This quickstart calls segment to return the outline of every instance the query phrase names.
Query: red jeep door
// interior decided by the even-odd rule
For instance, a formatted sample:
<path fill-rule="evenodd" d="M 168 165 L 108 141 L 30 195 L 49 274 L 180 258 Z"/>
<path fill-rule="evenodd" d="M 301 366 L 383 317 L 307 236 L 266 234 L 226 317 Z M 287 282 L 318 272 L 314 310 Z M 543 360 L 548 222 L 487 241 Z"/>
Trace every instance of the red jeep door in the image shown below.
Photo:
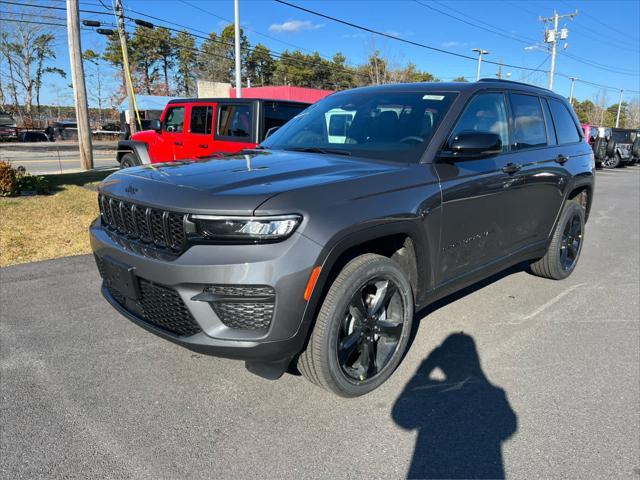
<path fill-rule="evenodd" d="M 215 103 L 192 103 L 190 107 L 188 131 L 184 136 L 184 152 L 187 158 L 197 158 L 206 156 L 216 151 L 213 136 L 213 115 Z"/>
<path fill-rule="evenodd" d="M 187 111 L 187 105 L 176 105 L 172 104 L 165 110 L 162 122 L 162 131 L 163 143 L 156 161 L 170 161 L 185 158 L 185 147 L 184 143 L 185 139 L 184 130 Z"/>
<path fill-rule="evenodd" d="M 257 119 L 255 103 L 244 102 L 244 103 L 230 101 L 217 104 L 216 115 L 215 145 L 214 152 L 234 153 L 242 150 L 246 148 L 254 148 L 257 144 Z"/>

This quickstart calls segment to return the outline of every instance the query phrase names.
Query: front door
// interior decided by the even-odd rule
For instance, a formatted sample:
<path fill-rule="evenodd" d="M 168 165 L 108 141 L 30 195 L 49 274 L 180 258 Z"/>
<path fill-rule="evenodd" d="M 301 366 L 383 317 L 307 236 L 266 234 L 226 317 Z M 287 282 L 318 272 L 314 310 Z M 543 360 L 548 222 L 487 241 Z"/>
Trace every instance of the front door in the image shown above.
<path fill-rule="evenodd" d="M 162 148 L 161 156 L 158 161 L 171 161 L 185 158 L 185 139 L 184 130 L 187 106 L 183 105 L 169 106 L 165 113 L 162 123 L 162 134 L 164 141 L 163 150 Z"/>
<path fill-rule="evenodd" d="M 501 92 L 485 92 L 472 98 L 449 137 L 449 142 L 458 134 L 464 132 L 488 132 L 498 134 L 501 138 L 504 153 L 485 158 L 469 159 L 438 159 L 434 165 L 441 183 L 442 207 L 441 239 L 438 272 L 438 283 L 442 284 L 475 270 L 504 255 L 508 248 L 511 236 L 511 226 L 506 220 L 505 210 L 510 207 L 505 200 L 512 181 L 506 158 L 509 148 L 509 136 L 508 117 L 505 94 Z"/>

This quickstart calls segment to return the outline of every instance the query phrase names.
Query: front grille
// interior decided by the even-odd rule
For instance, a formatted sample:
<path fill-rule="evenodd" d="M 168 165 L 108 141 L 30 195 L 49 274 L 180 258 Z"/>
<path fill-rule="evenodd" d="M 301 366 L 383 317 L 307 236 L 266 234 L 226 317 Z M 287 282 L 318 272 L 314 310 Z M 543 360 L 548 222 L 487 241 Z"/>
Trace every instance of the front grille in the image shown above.
<path fill-rule="evenodd" d="M 190 313 L 179 294 L 171 288 L 164 286 L 139 278 L 140 297 L 137 301 L 127 298 L 112 287 L 105 275 L 104 261 L 96 254 L 95 258 L 101 277 L 105 279 L 105 286 L 113 298 L 124 308 L 132 314 L 146 322 L 171 333 L 182 336 L 190 336 L 201 332 L 201 328 Z"/>
<path fill-rule="evenodd" d="M 264 285 L 211 285 L 204 290 L 219 297 L 210 303 L 221 322 L 231 329 L 258 330 L 268 329 L 272 320 L 275 304 L 275 292 L 272 287 Z"/>
<path fill-rule="evenodd" d="M 143 206 L 113 198 L 106 195 L 100 194 L 98 200 L 102 222 L 106 227 L 115 232 L 130 239 L 153 245 L 157 248 L 180 252 L 184 251 L 186 244 L 186 238 L 184 225 L 186 214 L 166 211 Z"/>

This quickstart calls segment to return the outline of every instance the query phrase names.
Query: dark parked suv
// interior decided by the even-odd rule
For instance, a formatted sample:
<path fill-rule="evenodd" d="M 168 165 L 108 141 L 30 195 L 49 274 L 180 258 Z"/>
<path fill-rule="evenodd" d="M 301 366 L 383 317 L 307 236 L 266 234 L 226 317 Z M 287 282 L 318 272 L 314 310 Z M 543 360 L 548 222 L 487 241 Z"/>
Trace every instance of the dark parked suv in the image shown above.
<path fill-rule="evenodd" d="M 531 262 L 532 273 L 559 281 L 572 273 L 579 258 L 594 188 L 594 159 L 577 120 L 566 100 L 550 91 L 515 82 L 484 80 L 474 83 L 434 83 L 375 86 L 336 93 L 305 110 L 257 147 L 230 157 L 136 167 L 113 173 L 99 188 L 100 215 L 91 226 L 91 242 L 103 282 L 102 294 L 121 314 L 155 334 L 198 352 L 246 360 L 247 369 L 266 378 L 277 378 L 293 363 L 311 382 L 346 397 L 362 395 L 382 384 L 399 364 L 407 347 L 415 310 L 516 263 Z"/>

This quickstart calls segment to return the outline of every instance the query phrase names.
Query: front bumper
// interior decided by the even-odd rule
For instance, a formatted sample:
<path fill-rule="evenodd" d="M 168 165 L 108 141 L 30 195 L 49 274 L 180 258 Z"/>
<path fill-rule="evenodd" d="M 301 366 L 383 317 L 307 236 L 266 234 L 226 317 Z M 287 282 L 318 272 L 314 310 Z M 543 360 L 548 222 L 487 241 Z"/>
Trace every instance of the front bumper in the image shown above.
<path fill-rule="evenodd" d="M 200 328 L 194 335 L 180 335 L 162 328 L 137 314 L 135 309 L 128 308 L 129 298 L 123 303 L 103 282 L 102 293 L 113 307 L 135 323 L 163 338 L 198 352 L 211 355 L 246 360 L 250 362 L 286 362 L 302 349 L 308 328 L 303 321 L 307 304 L 303 297 L 305 287 L 312 269 L 321 254 L 321 247 L 301 234 L 295 233 L 283 242 L 258 245 L 194 245 L 174 260 L 154 258 L 125 247 L 112 232 L 102 227 L 99 218 L 90 227 L 91 244 L 95 255 L 101 259 L 107 258 L 132 268 L 137 280 L 169 288 L 176 292 L 186 308 Z M 262 285 L 272 287 L 275 294 L 275 303 L 270 323 L 267 328 L 254 329 L 232 328 L 223 322 L 209 302 L 193 299 L 211 285 L 243 286 L 248 285 Z"/>

